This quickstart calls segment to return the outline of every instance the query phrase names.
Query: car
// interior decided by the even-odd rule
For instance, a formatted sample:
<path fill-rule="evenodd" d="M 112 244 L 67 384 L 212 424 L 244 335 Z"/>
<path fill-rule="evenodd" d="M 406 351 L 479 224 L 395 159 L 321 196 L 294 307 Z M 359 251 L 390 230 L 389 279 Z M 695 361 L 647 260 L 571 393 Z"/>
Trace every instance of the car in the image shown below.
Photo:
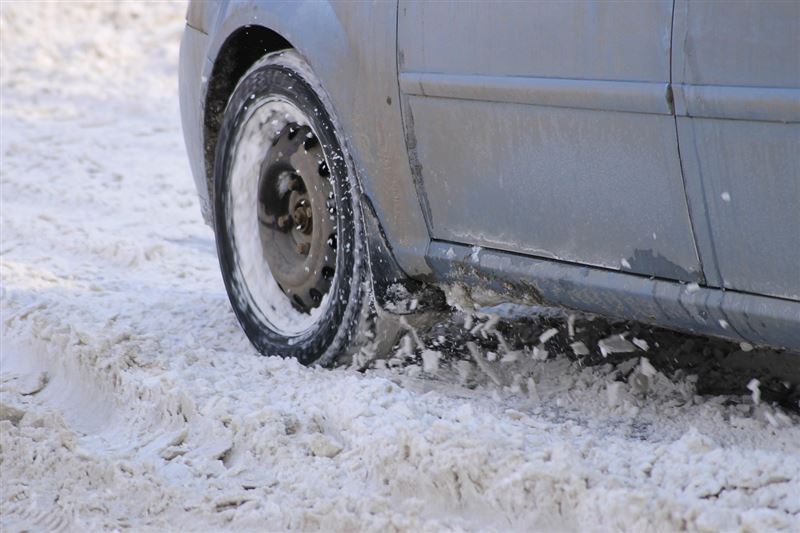
<path fill-rule="evenodd" d="M 180 104 L 186 147 L 205 219 L 214 228 L 221 271 L 234 312 L 253 345 L 263 354 L 295 357 L 304 364 L 357 363 L 386 348 L 415 317 L 506 302 L 552 306 L 791 350 L 800 346 L 800 3 L 775 0 L 724 2 L 657 0 L 646 2 L 476 2 L 194 1 L 189 4 L 180 54 Z"/>

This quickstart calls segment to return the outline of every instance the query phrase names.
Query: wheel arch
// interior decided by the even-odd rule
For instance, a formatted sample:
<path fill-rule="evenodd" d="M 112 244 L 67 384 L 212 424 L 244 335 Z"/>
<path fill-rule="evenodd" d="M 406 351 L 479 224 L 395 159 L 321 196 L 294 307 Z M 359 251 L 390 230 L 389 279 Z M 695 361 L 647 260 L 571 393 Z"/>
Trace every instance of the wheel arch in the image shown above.
<path fill-rule="evenodd" d="M 294 48 L 291 43 L 275 31 L 263 26 L 250 25 L 237 28 L 225 38 L 215 56 L 208 79 L 206 94 L 203 106 L 203 146 L 204 166 L 209 198 L 213 198 L 213 172 L 216 146 L 224 112 L 226 105 L 238 82 L 248 69 L 265 54 L 281 50 Z"/>
<path fill-rule="evenodd" d="M 370 249 L 383 251 L 380 261 L 385 267 L 390 264 L 386 277 L 395 280 L 430 272 L 424 256 L 430 241 L 406 154 L 396 67 L 396 3 L 365 4 L 323 2 L 270 2 L 224 3 L 209 34 L 209 45 L 204 75 L 208 80 L 204 102 L 203 143 L 207 184 L 213 189 L 213 167 L 218 131 L 225 105 L 239 78 L 265 53 L 292 48 L 306 59 L 330 98 L 334 113 L 340 122 L 365 203 L 365 222 L 376 231 L 379 242 L 371 243 Z"/>

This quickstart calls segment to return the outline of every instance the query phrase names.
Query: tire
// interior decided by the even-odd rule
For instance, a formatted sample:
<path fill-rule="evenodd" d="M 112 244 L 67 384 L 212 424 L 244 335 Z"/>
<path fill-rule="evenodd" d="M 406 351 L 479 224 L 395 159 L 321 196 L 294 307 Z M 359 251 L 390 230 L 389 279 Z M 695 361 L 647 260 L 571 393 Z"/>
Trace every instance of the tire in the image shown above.
<path fill-rule="evenodd" d="M 295 358 L 304 364 L 330 365 L 364 360 L 378 349 L 375 307 L 372 296 L 363 221 L 355 173 L 328 99 L 306 61 L 295 50 L 268 54 L 248 70 L 237 85 L 226 106 L 216 148 L 214 174 L 215 233 L 221 271 L 232 307 L 247 337 L 261 354 Z"/>

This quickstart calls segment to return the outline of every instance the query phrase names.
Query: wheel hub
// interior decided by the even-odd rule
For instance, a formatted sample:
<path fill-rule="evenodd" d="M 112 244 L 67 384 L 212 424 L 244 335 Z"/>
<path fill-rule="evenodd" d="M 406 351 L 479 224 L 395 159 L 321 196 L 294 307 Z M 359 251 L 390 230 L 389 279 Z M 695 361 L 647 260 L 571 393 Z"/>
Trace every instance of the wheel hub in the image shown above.
<path fill-rule="evenodd" d="M 330 290 L 336 265 L 336 223 L 334 191 L 320 143 L 310 128 L 292 123 L 284 127 L 275 139 L 261 170 L 259 186 L 258 214 L 260 223 L 259 230 L 263 251 L 275 281 L 297 310 L 306 313 L 320 304 L 324 295 Z"/>
<path fill-rule="evenodd" d="M 301 199 L 295 206 L 292 216 L 297 230 L 306 235 L 311 235 L 313 220 L 313 215 L 311 208 L 306 199 Z"/>

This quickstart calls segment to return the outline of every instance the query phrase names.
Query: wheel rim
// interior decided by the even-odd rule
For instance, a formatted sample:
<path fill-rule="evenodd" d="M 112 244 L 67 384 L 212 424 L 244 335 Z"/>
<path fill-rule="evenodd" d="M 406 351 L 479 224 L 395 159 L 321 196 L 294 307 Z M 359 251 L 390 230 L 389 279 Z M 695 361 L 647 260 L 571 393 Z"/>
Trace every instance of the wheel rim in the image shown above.
<path fill-rule="evenodd" d="M 312 329 L 320 323 L 336 290 L 337 240 L 335 187 L 330 178 L 330 162 L 313 123 L 295 104 L 280 96 L 272 95 L 249 104 L 236 136 L 230 170 L 230 185 L 227 196 L 229 232 L 232 244 L 237 284 L 244 289 L 236 295 L 276 332 L 286 336 L 298 336 Z"/>
<path fill-rule="evenodd" d="M 288 123 L 273 141 L 273 145 L 264 163 L 259 186 L 259 205 L 260 235 L 264 254 L 276 283 L 298 311 L 306 313 L 319 306 L 323 297 L 330 289 L 336 267 L 336 211 L 335 196 L 323 151 L 318 139 L 309 126 L 301 126 L 296 123 Z"/>

